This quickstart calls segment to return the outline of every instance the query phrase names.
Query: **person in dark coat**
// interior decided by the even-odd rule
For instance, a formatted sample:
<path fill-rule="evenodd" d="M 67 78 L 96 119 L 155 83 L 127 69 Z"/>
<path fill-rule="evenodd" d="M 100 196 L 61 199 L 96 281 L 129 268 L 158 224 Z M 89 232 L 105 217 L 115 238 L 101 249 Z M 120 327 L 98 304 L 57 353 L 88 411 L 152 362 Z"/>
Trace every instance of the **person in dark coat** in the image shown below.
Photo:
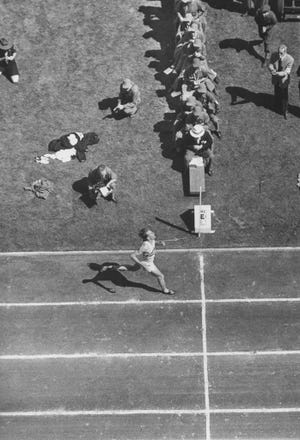
<path fill-rule="evenodd" d="M 188 167 L 190 162 L 194 156 L 198 156 L 202 157 L 204 162 L 205 168 L 205 172 L 210 176 L 213 174 L 211 169 L 213 156 L 213 141 L 212 136 L 209 131 L 199 124 L 194 126 L 187 135 L 185 135 L 182 141 L 182 148 L 184 152 L 184 159 L 185 171 L 188 172 Z"/>
<path fill-rule="evenodd" d="M 6 74 L 11 80 L 15 84 L 19 82 L 19 73 L 17 65 L 15 60 L 16 54 L 16 50 L 13 44 L 6 39 L 1 37 L 0 42 L 0 74 Z"/>
<path fill-rule="evenodd" d="M 258 26 L 259 35 L 262 39 L 264 44 L 264 61 L 262 62 L 262 66 L 265 66 L 270 56 L 270 45 L 274 28 L 277 23 L 277 19 L 275 14 L 267 3 L 265 5 L 258 9 L 255 15 L 255 20 Z"/>

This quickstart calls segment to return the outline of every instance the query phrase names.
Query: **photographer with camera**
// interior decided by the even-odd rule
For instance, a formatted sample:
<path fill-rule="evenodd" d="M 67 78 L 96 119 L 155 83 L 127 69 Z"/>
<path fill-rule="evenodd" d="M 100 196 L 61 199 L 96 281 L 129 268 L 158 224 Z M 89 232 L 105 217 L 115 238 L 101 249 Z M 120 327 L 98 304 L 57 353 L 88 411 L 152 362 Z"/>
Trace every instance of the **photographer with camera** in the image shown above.
<path fill-rule="evenodd" d="M 88 179 L 88 186 L 89 194 L 90 198 L 96 202 L 97 198 L 102 197 L 106 199 L 111 200 L 117 204 L 116 194 L 115 196 L 117 176 L 107 165 L 101 164 L 95 169 L 89 172 Z"/>

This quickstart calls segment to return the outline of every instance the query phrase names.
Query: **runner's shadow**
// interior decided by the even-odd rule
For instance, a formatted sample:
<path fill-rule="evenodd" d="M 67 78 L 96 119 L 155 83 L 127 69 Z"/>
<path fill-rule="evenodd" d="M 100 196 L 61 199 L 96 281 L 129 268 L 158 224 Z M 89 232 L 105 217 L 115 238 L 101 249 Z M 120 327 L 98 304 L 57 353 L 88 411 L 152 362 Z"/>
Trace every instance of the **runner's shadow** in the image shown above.
<path fill-rule="evenodd" d="M 115 290 L 107 287 L 101 282 L 106 281 L 110 281 L 116 286 L 124 288 L 128 287 L 139 288 L 150 292 L 161 293 L 160 290 L 142 283 L 138 282 L 134 282 L 127 279 L 118 269 L 121 266 L 125 266 L 128 272 L 138 271 L 138 267 L 135 265 L 120 265 L 119 263 L 111 262 L 105 262 L 100 265 L 96 263 L 89 263 L 88 266 L 90 269 L 98 272 L 94 277 L 90 279 L 85 279 L 81 282 L 85 284 L 91 282 L 104 289 L 114 294 Z"/>
<path fill-rule="evenodd" d="M 231 48 L 237 50 L 235 51 L 240 52 L 243 50 L 247 51 L 249 55 L 250 55 L 259 60 L 259 61 L 263 61 L 264 59 L 265 58 L 255 51 L 254 46 L 261 44 L 262 40 L 257 40 L 249 41 L 249 42 L 240 38 L 231 38 L 233 39 L 228 39 L 222 40 L 219 44 L 219 48 L 224 49 Z"/>

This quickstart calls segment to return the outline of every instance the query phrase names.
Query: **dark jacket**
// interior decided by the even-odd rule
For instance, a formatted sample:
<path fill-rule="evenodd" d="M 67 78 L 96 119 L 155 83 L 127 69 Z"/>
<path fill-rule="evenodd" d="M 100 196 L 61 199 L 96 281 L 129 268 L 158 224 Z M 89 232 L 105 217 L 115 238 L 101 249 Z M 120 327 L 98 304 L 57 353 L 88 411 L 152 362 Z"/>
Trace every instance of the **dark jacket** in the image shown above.
<path fill-rule="evenodd" d="M 85 134 L 77 132 L 73 132 L 66 135 L 64 135 L 57 139 L 51 141 L 48 146 L 48 151 L 52 151 L 54 152 L 58 151 L 62 149 L 66 149 L 75 148 L 76 150 L 76 156 L 80 162 L 86 160 L 86 154 L 85 154 L 88 149 L 88 145 L 92 145 L 99 142 L 99 138 L 97 134 L 93 132 L 90 132 Z M 70 139 L 71 134 L 78 142 L 71 144 Z"/>
<path fill-rule="evenodd" d="M 205 130 L 205 132 L 201 138 L 195 138 L 193 137 L 189 134 L 186 135 L 183 140 L 185 149 L 189 149 L 195 153 L 195 155 L 201 156 L 205 156 L 208 151 L 212 151 L 213 145 L 213 141 L 212 136 L 208 130 Z M 203 147 L 202 148 L 198 150 L 194 148 L 195 145 L 199 145 Z"/>
<path fill-rule="evenodd" d="M 269 30 L 278 22 L 276 16 L 273 11 L 269 11 L 265 13 L 262 13 L 260 9 L 256 12 L 255 19 L 255 20 L 259 28 L 266 27 L 267 29 L 266 28 L 267 32 Z"/>

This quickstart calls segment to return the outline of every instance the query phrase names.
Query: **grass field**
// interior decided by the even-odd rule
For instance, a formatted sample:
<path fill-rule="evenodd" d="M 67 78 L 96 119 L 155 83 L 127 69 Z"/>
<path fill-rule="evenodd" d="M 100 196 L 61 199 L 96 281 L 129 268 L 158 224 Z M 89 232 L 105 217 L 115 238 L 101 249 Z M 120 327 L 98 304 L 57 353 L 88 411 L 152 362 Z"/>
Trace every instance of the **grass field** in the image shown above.
<path fill-rule="evenodd" d="M 132 248 L 137 229 L 150 224 L 162 238 L 180 238 L 180 247 L 285 245 L 292 246 L 299 243 L 299 192 L 296 186 L 299 158 L 299 101 L 294 74 L 291 89 L 291 114 L 288 122 L 271 110 L 272 90 L 268 70 L 260 68 L 260 60 L 245 50 L 245 41 L 257 39 L 257 30 L 252 17 L 241 17 L 239 12 L 217 7 L 225 2 L 215 1 L 208 8 L 208 51 L 210 64 L 220 75 L 221 113 L 223 139 L 215 141 L 216 151 L 214 176 L 207 179 L 207 190 L 203 201 L 211 204 L 216 213 L 214 223 L 216 234 L 198 238 L 187 233 L 188 211 L 197 199 L 184 196 L 181 176 L 175 158 L 168 155 L 169 121 L 174 115 L 166 99 L 164 81 L 160 72 L 169 62 L 171 37 L 171 2 L 122 0 L 84 2 L 75 0 L 65 3 L 53 0 L 42 3 L 33 0 L 13 1 L 1 3 L 1 17 L 2 34 L 11 38 L 16 43 L 21 80 L 17 87 L 2 77 L 0 82 L 2 101 L 1 153 L 1 230 L 0 245 L 2 251 L 78 249 L 107 249 Z M 65 164 L 54 162 L 48 165 L 34 163 L 34 155 L 46 153 L 49 141 L 73 130 L 96 131 L 101 136 L 100 144 L 91 147 L 85 164 L 75 161 Z M 119 205 L 101 202 L 90 210 L 80 198 L 81 194 L 73 189 L 89 170 L 103 161 L 117 171 L 119 178 Z M 134 120 L 105 119 L 107 99 L 116 96 L 121 78 L 129 76 L 141 87 L 143 101 L 141 110 Z M 295 66 L 299 65 L 299 22 L 285 22 L 278 25 L 274 47 L 281 41 L 286 42 L 295 59 Z M 39 177 L 45 177 L 55 182 L 55 194 L 46 201 L 36 199 L 31 193 L 23 191 L 23 187 Z M 231 107 L 231 93 L 236 89 L 248 102 Z M 260 55 L 262 48 L 255 46 Z M 171 247 L 179 244 L 170 242 Z"/>

